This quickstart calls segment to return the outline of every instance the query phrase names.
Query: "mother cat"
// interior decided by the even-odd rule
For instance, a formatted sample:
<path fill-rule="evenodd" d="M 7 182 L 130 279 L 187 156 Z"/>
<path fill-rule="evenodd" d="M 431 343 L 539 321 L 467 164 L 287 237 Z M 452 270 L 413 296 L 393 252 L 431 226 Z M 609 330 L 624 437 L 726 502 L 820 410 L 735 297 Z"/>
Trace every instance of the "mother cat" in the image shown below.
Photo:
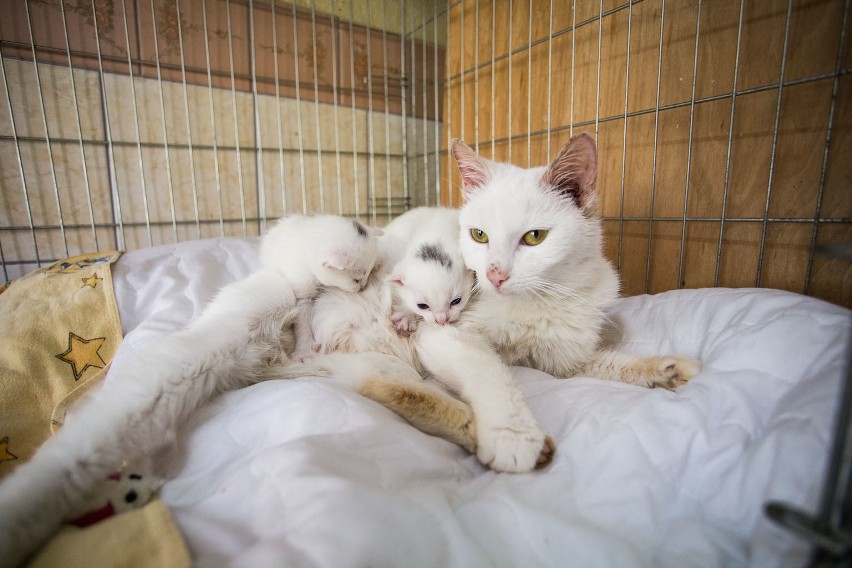
<path fill-rule="evenodd" d="M 474 428 L 459 419 L 457 406 L 446 405 L 441 397 L 424 400 L 424 393 L 413 393 L 411 387 L 370 382 L 361 391 L 391 408 L 416 425 L 439 423 L 441 414 L 449 417 L 448 424 L 465 424 L 458 431 L 458 440 L 475 435 L 479 459 L 499 470 L 528 471 L 549 452 L 547 446 L 539 457 L 541 435 L 506 369 L 494 363 L 482 348 L 475 361 L 463 360 L 473 338 L 485 338 L 505 364 L 531 367 L 562 377 L 587 376 L 616 380 L 647 387 L 675 388 L 701 371 L 699 361 L 679 356 L 637 357 L 602 346 L 602 330 L 607 319 L 605 311 L 616 301 L 619 286 L 615 271 L 602 254 L 601 224 L 594 214 L 597 163 L 595 144 L 585 133 L 570 140 L 549 166 L 526 169 L 483 159 L 458 139 L 453 142 L 453 152 L 461 174 L 466 202 L 460 213 L 460 244 L 466 265 L 477 273 L 479 293 L 456 326 L 425 326 L 418 331 L 417 352 L 424 366 L 452 387 L 473 407 Z M 505 389 L 504 397 L 494 392 Z"/>

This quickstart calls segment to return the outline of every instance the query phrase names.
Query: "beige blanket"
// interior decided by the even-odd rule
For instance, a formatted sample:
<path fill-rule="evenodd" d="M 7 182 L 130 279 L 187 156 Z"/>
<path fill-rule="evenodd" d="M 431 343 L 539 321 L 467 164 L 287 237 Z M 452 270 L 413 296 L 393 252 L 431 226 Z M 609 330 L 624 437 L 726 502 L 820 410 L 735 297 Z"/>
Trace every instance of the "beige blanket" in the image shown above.
<path fill-rule="evenodd" d="M 89 389 L 101 381 L 122 339 L 119 316 L 112 285 L 111 265 L 122 253 L 110 251 L 70 258 L 38 270 L 0 287 L 0 417 L 0 479 L 12 472 L 19 464 L 24 463 L 64 420 L 67 408 Z M 190 561 L 184 543 L 165 506 L 155 498 L 140 509 L 114 516 L 84 529 L 66 527 L 33 561 L 33 566 L 190 566 Z"/>

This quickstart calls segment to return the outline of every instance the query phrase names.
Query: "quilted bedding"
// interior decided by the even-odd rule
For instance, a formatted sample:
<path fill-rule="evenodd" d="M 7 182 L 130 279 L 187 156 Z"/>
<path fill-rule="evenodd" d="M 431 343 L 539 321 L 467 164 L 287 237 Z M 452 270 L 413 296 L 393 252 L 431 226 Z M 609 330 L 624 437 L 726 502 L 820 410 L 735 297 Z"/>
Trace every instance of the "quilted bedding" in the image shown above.
<path fill-rule="evenodd" d="M 543 430 L 557 442 L 556 458 L 548 468 L 525 475 L 493 473 L 462 449 L 412 428 L 395 414 L 334 379 L 305 378 L 267 382 L 221 396 L 202 409 L 157 458 L 168 480 L 160 496 L 174 514 L 197 566 L 582 566 L 800 566 L 808 559 L 809 547 L 768 520 L 762 511 L 767 500 L 783 500 L 813 512 L 818 501 L 833 428 L 834 411 L 848 359 L 850 311 L 824 302 L 783 291 L 707 289 L 621 299 L 610 313 L 624 350 L 640 354 L 680 353 L 701 359 L 704 372 L 673 393 L 589 378 L 559 379 L 527 368 L 512 370 Z M 220 286 L 247 275 L 256 265 L 256 239 L 224 237 L 126 253 L 114 267 L 114 284 L 125 337 L 107 381 L 118 374 L 124 355 L 180 327 L 198 314 Z"/>

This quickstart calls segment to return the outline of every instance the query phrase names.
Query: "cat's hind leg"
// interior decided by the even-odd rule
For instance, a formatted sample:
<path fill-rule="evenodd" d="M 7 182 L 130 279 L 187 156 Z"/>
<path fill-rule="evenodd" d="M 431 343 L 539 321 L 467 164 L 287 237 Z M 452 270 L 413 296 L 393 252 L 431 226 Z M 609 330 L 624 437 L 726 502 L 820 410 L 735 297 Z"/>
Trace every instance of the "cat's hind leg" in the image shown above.
<path fill-rule="evenodd" d="M 650 388 L 658 388 L 673 389 L 685 384 L 701 371 L 701 363 L 693 358 L 677 355 L 655 356 L 644 357 L 632 355 L 613 350 L 606 349 L 597 352 L 576 374 L 577 375 L 620 381 Z"/>

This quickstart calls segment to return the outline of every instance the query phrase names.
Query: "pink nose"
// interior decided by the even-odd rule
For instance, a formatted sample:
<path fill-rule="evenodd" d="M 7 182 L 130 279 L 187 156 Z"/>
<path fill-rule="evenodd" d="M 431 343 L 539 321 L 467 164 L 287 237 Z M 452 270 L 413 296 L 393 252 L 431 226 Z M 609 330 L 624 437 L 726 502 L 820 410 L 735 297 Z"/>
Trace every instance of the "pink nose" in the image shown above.
<path fill-rule="evenodd" d="M 448 321 L 448 315 L 445 313 L 436 313 L 434 316 L 436 323 L 440 324 L 442 325 L 447 323 Z"/>
<path fill-rule="evenodd" d="M 499 289 L 504 282 L 509 279 L 509 275 L 502 270 L 494 266 L 493 266 L 488 269 L 487 276 L 488 280 L 493 284 L 495 288 Z"/>

